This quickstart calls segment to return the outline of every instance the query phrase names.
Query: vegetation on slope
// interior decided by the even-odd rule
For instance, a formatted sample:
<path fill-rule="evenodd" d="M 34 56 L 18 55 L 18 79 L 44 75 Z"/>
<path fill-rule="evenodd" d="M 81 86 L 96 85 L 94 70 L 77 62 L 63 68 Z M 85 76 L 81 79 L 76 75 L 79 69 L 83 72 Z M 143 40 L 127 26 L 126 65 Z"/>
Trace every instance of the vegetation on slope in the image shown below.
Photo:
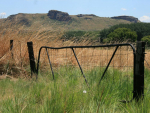
<path fill-rule="evenodd" d="M 131 22 L 124 20 L 118 20 L 109 18 L 93 16 L 87 16 L 79 17 L 76 15 L 70 15 L 72 19 L 69 21 L 60 21 L 52 19 L 51 19 L 46 15 L 48 14 L 26 14 L 20 13 L 18 14 L 9 16 L 9 17 L 5 19 L 5 21 L 3 25 L 5 27 L 10 24 L 13 26 L 14 24 L 19 25 L 24 25 L 25 29 L 32 30 L 38 30 L 42 28 L 46 30 L 58 31 L 62 30 L 66 31 L 70 30 L 72 31 L 76 30 L 86 31 L 90 31 L 97 30 L 95 31 L 101 30 L 105 28 L 109 28 L 111 26 L 121 23 L 131 23 Z"/>
<path fill-rule="evenodd" d="M 60 39 L 63 39 L 65 41 L 70 40 L 79 41 L 84 40 L 88 40 L 92 42 L 100 40 L 99 39 L 99 31 L 66 31 L 66 33 L 65 31 L 63 35 L 62 35 Z"/>
<path fill-rule="evenodd" d="M 135 31 L 131 31 L 131 29 L 125 28 L 118 28 L 116 29 L 107 36 L 109 38 L 104 39 L 104 42 L 108 43 L 109 42 L 125 42 L 126 41 L 131 42 L 135 42 L 137 39 L 137 35 Z"/>
<path fill-rule="evenodd" d="M 141 40 L 146 42 L 146 45 L 149 46 L 150 46 L 150 35 L 146 36 L 144 36 Z"/>
<path fill-rule="evenodd" d="M 109 28 L 110 29 L 105 29 L 101 31 L 100 30 L 100 35 L 101 39 L 103 39 L 107 38 L 109 34 L 118 28 L 127 28 L 132 30 L 130 31 L 135 31 L 137 34 L 137 40 L 141 40 L 141 37 L 142 39 L 145 35 L 146 36 L 150 35 L 150 31 L 149 33 L 150 29 L 150 23 L 134 23 L 130 24 L 123 24 L 115 25 Z"/>

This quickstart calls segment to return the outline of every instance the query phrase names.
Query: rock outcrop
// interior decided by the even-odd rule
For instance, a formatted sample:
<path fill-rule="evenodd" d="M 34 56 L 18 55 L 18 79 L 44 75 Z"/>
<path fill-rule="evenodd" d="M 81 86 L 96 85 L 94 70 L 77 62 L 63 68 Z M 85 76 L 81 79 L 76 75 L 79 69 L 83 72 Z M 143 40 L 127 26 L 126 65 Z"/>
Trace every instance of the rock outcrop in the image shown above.
<path fill-rule="evenodd" d="M 129 21 L 134 23 L 141 22 L 138 20 L 139 19 L 132 16 L 116 16 L 114 17 L 110 17 L 113 19 L 121 19 Z"/>
<path fill-rule="evenodd" d="M 81 17 L 88 16 L 96 17 L 96 15 L 92 14 L 78 14 L 77 17 Z"/>
<path fill-rule="evenodd" d="M 68 13 L 63 12 L 55 10 L 50 10 L 47 15 L 50 19 L 54 19 L 60 21 L 67 21 L 71 20 L 71 18 Z"/>
<path fill-rule="evenodd" d="M 24 25 L 30 26 L 30 21 L 24 16 L 26 15 L 22 13 L 18 13 L 20 14 L 10 15 L 6 20 L 12 21 L 10 22 L 15 23 L 16 23 Z"/>

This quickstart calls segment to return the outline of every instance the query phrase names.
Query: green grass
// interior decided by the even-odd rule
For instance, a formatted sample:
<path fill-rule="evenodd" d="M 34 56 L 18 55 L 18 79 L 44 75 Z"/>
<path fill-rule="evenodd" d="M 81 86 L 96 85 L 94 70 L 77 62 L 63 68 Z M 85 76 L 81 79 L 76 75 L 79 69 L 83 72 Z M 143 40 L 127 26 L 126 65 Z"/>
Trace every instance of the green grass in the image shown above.
<path fill-rule="evenodd" d="M 15 82 L 8 79 L 2 80 L 0 82 L 0 113 L 40 113 L 61 113 L 65 112 L 70 113 L 96 113 L 97 111 L 100 113 L 108 113 L 113 112 L 122 113 L 126 112 L 133 113 L 143 113 L 150 112 L 150 83 L 149 70 L 145 69 L 145 96 L 144 100 L 138 103 L 133 100 L 131 103 L 123 103 L 119 101 L 124 100 L 130 100 L 132 97 L 133 80 L 132 79 L 132 72 L 128 72 L 129 76 L 116 69 L 109 69 L 99 86 L 97 85 L 99 81 L 103 71 L 103 69 L 98 69 L 96 68 L 90 71 L 86 71 L 85 74 L 90 88 L 88 88 L 80 72 L 77 68 L 73 68 L 69 67 L 69 69 L 66 67 L 60 67 L 55 73 L 55 80 L 52 79 L 51 71 L 44 72 L 40 71 L 39 77 L 37 81 L 31 80 L 26 80 L 20 79 Z M 86 93 L 83 92 L 86 91 Z"/>
<path fill-rule="evenodd" d="M 65 32 L 62 36 L 61 39 L 66 40 L 73 40 L 77 41 L 82 40 L 97 41 L 99 40 L 99 31 L 69 31 Z"/>

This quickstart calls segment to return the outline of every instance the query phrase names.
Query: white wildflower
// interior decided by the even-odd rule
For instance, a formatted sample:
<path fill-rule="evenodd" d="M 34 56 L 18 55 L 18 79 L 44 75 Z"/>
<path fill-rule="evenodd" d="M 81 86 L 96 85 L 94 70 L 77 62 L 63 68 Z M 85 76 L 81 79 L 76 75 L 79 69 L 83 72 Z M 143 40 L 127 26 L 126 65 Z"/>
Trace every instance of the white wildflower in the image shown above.
<path fill-rule="evenodd" d="M 84 89 L 83 93 L 87 93 L 86 89 L 85 91 Z"/>

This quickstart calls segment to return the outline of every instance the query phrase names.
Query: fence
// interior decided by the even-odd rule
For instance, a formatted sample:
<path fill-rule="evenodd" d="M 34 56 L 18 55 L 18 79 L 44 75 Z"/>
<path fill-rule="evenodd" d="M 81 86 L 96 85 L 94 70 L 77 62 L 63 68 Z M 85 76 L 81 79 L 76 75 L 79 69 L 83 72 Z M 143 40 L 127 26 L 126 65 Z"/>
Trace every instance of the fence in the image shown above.
<path fill-rule="evenodd" d="M 99 74 L 98 78 L 97 76 L 98 82 L 99 87 L 104 78 L 108 80 L 104 82 L 107 82 L 119 80 L 121 84 L 125 79 L 127 81 L 126 86 L 123 90 L 124 90 L 126 96 L 126 100 L 130 100 L 135 99 L 138 101 L 142 96 L 143 99 L 144 95 L 144 61 L 145 47 L 145 43 L 143 42 L 138 42 L 137 45 L 137 49 L 136 51 L 133 45 L 127 43 L 125 44 L 113 44 L 109 45 L 89 46 L 77 46 L 55 47 L 51 47 L 43 46 L 40 48 L 37 63 L 37 67 L 35 67 L 34 55 L 33 46 L 32 42 L 27 42 L 29 54 L 31 71 L 31 76 L 34 72 L 37 76 L 38 78 L 39 69 L 46 71 L 44 69 L 48 70 L 48 66 L 51 71 L 52 72 L 49 72 L 53 79 L 55 79 L 55 76 L 61 76 L 62 72 L 62 67 L 63 69 L 63 73 L 67 74 L 71 70 L 76 70 L 79 74 L 79 69 L 81 74 L 73 75 L 70 76 L 76 76 L 84 78 L 85 82 L 90 89 L 89 80 L 90 82 L 90 76 L 89 72 L 93 72 L 93 76 L 97 73 Z M 115 76 L 119 74 L 119 79 Z M 125 101 L 128 102 L 130 101 Z"/>

